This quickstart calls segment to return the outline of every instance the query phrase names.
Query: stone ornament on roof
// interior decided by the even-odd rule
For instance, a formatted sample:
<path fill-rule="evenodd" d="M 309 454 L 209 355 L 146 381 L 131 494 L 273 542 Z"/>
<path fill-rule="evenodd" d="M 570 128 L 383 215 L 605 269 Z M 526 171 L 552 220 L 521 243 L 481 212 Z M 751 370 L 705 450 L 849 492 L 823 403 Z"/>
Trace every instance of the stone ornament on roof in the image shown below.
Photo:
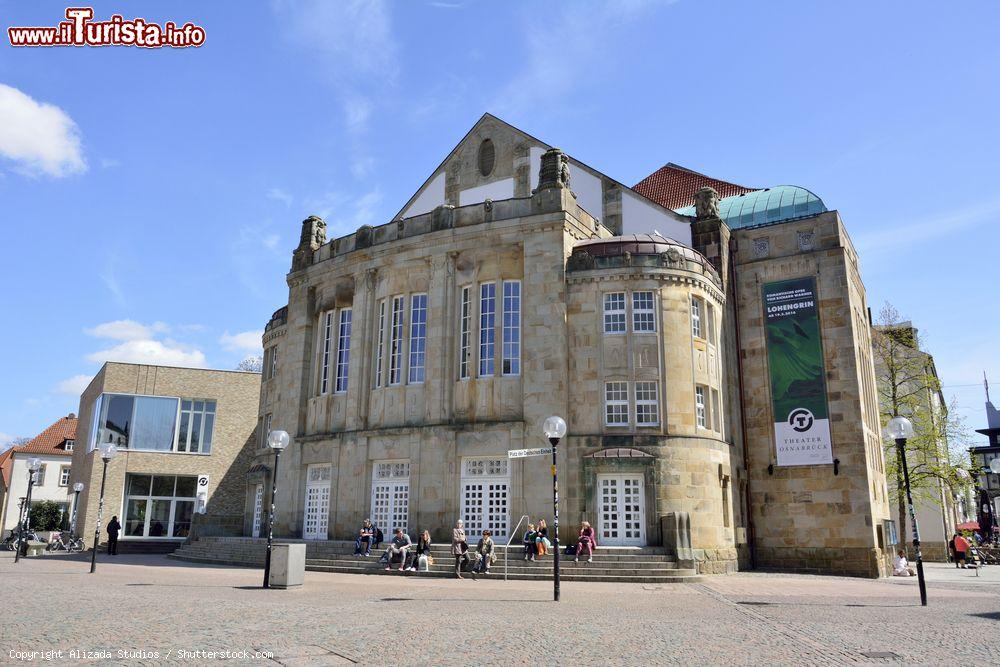
<path fill-rule="evenodd" d="M 542 155 L 540 169 L 538 186 L 535 192 L 551 188 L 570 188 L 570 174 L 568 158 L 559 148 L 551 148 Z"/>
<path fill-rule="evenodd" d="M 715 189 L 708 186 L 702 186 L 697 192 L 695 196 L 696 219 L 719 218 L 719 196 Z"/>
<path fill-rule="evenodd" d="M 299 270 L 311 265 L 314 252 L 326 243 L 326 222 L 318 216 L 313 215 L 303 220 L 301 228 L 300 242 L 293 254 L 292 271 Z"/>

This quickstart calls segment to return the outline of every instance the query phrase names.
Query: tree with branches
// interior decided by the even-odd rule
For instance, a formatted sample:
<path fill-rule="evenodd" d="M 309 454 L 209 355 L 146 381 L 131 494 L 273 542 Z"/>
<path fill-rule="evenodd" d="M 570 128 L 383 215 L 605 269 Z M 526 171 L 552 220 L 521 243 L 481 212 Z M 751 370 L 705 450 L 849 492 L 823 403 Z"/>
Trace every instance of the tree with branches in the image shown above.
<path fill-rule="evenodd" d="M 929 500 L 938 505 L 949 503 L 957 492 L 969 484 L 958 472 L 959 467 L 967 468 L 964 446 L 969 439 L 962 420 L 945 402 L 932 356 L 921 349 L 921 338 L 911 322 L 905 321 L 891 304 L 884 303 L 873 331 L 872 343 L 882 424 L 897 415 L 907 417 L 913 423 L 914 437 L 907 439 L 906 450 L 911 490 L 915 499 Z M 898 528 L 900 544 L 906 544 L 907 518 L 904 478 L 897 446 L 893 439 L 884 438 L 887 479 L 896 482 L 889 489 L 890 497 L 897 503 L 899 522 Z"/>
<path fill-rule="evenodd" d="M 246 372 L 262 373 L 263 357 L 259 355 L 250 355 L 238 363 L 235 370 Z"/>

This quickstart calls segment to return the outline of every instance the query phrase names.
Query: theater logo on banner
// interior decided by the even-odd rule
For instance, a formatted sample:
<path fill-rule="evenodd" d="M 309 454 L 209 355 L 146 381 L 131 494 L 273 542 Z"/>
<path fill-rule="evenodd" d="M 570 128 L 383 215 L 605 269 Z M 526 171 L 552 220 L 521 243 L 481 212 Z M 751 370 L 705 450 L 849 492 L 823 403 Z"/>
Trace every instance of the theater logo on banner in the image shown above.
<path fill-rule="evenodd" d="M 821 342 L 815 278 L 809 277 L 764 284 L 763 297 L 777 460 L 777 466 L 828 464 L 833 462 L 822 346 Z"/>

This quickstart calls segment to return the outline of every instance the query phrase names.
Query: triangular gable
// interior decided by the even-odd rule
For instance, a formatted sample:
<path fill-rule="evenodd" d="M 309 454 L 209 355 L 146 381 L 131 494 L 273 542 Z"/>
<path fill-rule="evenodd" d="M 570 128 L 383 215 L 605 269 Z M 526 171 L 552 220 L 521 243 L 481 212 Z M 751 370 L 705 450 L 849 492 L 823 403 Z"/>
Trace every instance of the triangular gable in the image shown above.
<path fill-rule="evenodd" d="M 393 218 L 407 218 L 426 213 L 445 203 L 458 206 L 480 202 L 487 198 L 498 199 L 529 196 L 536 185 L 541 156 L 551 145 L 489 113 L 484 113 L 448 154 Z M 637 225 L 667 225 L 666 233 L 685 243 L 691 243 L 686 219 L 643 194 L 570 156 L 572 186 L 581 207 L 599 220 L 605 220 L 604 189 L 614 185 L 622 191 L 622 216 L 634 214 Z M 484 139 L 493 140 L 496 162 L 492 171 L 484 174 L 478 159 Z M 626 232 L 655 231 L 630 228 L 626 219 Z"/>

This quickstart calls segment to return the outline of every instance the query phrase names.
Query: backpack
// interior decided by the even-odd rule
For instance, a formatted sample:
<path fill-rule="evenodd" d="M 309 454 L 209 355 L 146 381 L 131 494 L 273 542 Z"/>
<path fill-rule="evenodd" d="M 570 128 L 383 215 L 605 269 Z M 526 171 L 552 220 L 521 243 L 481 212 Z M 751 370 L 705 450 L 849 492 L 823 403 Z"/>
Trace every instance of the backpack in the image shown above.
<path fill-rule="evenodd" d="M 384 541 L 384 537 L 383 533 L 381 529 L 375 528 L 375 543 L 378 544 L 382 543 Z"/>

